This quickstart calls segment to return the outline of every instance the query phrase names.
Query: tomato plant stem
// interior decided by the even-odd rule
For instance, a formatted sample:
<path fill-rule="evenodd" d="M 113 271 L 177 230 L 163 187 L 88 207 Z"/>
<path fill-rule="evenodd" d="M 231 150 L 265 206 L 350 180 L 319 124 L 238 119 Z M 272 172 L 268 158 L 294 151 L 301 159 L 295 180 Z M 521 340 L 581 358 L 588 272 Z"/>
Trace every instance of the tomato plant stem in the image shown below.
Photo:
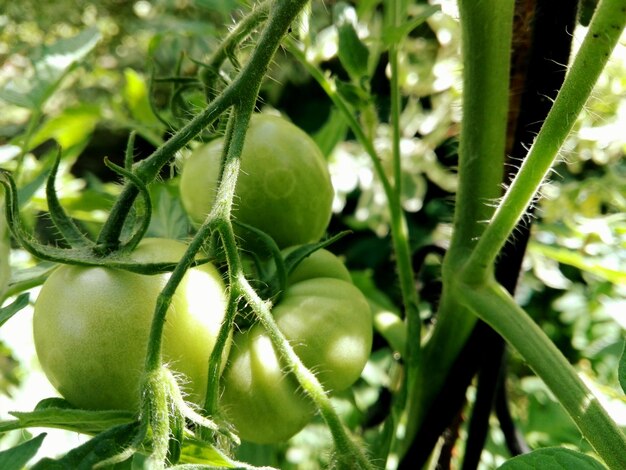
<path fill-rule="evenodd" d="M 557 97 L 528 155 L 506 194 L 479 240 L 464 271 L 465 282 L 484 282 L 488 277 L 498 253 L 535 197 L 538 190 L 549 172 L 561 146 L 574 125 L 579 114 L 592 91 L 593 87 L 606 64 L 626 24 L 626 7 L 623 0 L 602 0 L 598 6 L 585 38 Z"/>
<path fill-rule="evenodd" d="M 187 143 L 224 111 L 234 104 L 233 123 L 229 132 L 226 160 L 215 206 L 206 221 L 191 242 L 184 256 L 174 270 L 158 298 L 150 333 L 146 362 L 146 374 L 159 370 L 162 364 L 161 353 L 162 334 L 167 312 L 173 295 L 185 273 L 192 265 L 198 252 L 211 235 L 213 228 L 214 220 L 229 220 L 236 181 L 239 168 L 239 161 L 248 123 L 255 104 L 259 88 L 272 58 L 281 40 L 286 33 L 291 23 L 306 2 L 299 0 L 275 3 L 269 20 L 249 61 L 235 81 L 199 115 L 148 158 L 136 166 L 135 173 L 144 181 L 149 181 L 155 177 L 160 169 L 176 151 Z M 122 206 L 132 205 L 138 191 L 133 185 L 127 185 L 115 206 L 100 235 L 101 244 L 105 247 L 117 242 L 126 215 Z M 112 225 L 111 221 L 119 217 L 118 226 Z M 228 230 L 232 231 L 232 226 L 228 221 Z M 234 260 L 239 258 L 236 252 Z"/>
<path fill-rule="evenodd" d="M 517 350 L 551 390 L 582 432 L 585 437 L 612 470 L 626 469 L 626 437 L 604 409 L 597 399 L 579 378 L 573 367 L 540 328 L 503 288 L 494 282 L 481 286 L 456 284 L 450 288 L 463 304 L 471 309 L 476 315 L 489 324 Z"/>
<path fill-rule="evenodd" d="M 253 107 L 262 81 L 281 41 L 291 24 L 306 2 L 299 0 L 273 2 L 270 11 L 271 16 L 261 34 L 258 42 L 249 60 L 232 83 L 228 86 L 199 114 L 147 158 L 136 165 L 134 171 L 140 179 L 146 183 L 153 181 L 162 167 L 172 158 L 175 153 L 187 144 L 231 106 Z M 98 237 L 97 244 L 97 254 L 106 254 L 118 248 L 124 223 L 138 194 L 136 186 L 132 184 L 127 184 L 114 206 Z"/>
<path fill-rule="evenodd" d="M 475 325 L 476 318 L 459 303 L 454 294 L 447 289 L 448 284 L 453 281 L 474 247 L 477 238 L 485 228 L 485 222 L 494 214 L 492 204 L 500 197 L 506 139 L 509 69 L 514 1 L 510 0 L 493 0 L 477 2 L 464 1 L 459 2 L 462 32 L 462 51 L 464 72 L 463 93 L 463 107 L 464 113 L 461 130 L 459 154 L 459 184 L 456 200 L 453 235 L 450 246 L 444 259 L 443 272 L 443 292 L 438 313 L 437 327 L 424 349 L 424 363 L 429 365 L 428 370 L 422 374 L 420 392 L 421 407 L 418 415 L 414 416 L 407 431 L 406 445 L 412 442 L 413 434 L 420 426 L 425 413 L 442 386 L 453 364 Z"/>

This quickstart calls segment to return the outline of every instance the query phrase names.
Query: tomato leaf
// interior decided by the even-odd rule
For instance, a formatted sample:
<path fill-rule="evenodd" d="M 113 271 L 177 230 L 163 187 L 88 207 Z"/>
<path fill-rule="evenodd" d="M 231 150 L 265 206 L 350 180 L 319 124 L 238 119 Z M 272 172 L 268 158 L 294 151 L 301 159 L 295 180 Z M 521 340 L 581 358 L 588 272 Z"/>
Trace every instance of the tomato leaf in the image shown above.
<path fill-rule="evenodd" d="M 188 234 L 190 230 L 190 225 L 188 217 L 182 205 L 178 188 L 178 184 L 169 184 L 165 182 L 152 183 L 149 188 L 153 207 L 150 223 L 146 236 L 152 237 L 176 239 L 184 239 Z"/>
<path fill-rule="evenodd" d="M 191 437 L 186 437 L 184 441 L 180 458 L 181 464 L 172 468 L 181 469 L 206 468 L 238 468 L 242 467 L 234 462 L 211 444 Z"/>
<path fill-rule="evenodd" d="M 45 46 L 38 52 L 38 56 L 30 57 L 33 64 L 33 77 L 21 76 L 10 80 L 0 92 L 0 99 L 18 106 L 35 110 L 40 109 L 49 97 L 55 90 L 64 76 L 95 47 L 101 36 L 97 28 L 89 28 L 70 38 L 64 38 L 49 46 Z"/>
<path fill-rule="evenodd" d="M 28 305 L 29 294 L 21 294 L 17 299 L 7 306 L 0 308 L 0 327 L 7 321 L 15 314 Z"/>
<path fill-rule="evenodd" d="M 16 269 L 12 271 L 8 286 L 9 295 L 13 295 L 31 288 L 41 285 L 53 270 L 57 267 L 57 263 L 47 262 L 44 261 L 32 267 L 20 269 Z"/>
<path fill-rule="evenodd" d="M 397 44 L 403 40 L 408 34 L 427 20 L 431 16 L 440 10 L 440 6 L 429 6 L 422 9 L 420 13 L 414 16 L 407 21 L 402 22 L 402 24 L 396 27 L 390 26 L 386 28 L 383 33 L 383 40 L 386 45 Z"/>
<path fill-rule="evenodd" d="M 369 50 L 359 38 L 355 28 L 352 23 L 345 21 L 337 26 L 338 34 L 338 55 L 342 64 L 352 79 L 358 82 L 363 78 L 367 76 L 368 68 Z"/>
<path fill-rule="evenodd" d="M 43 409 L 37 409 L 31 412 L 10 412 L 10 414 L 18 419 L 4 421 L 0 421 L 0 433 L 12 430 L 33 427 L 43 427 L 58 428 L 88 434 L 95 434 L 103 431 L 115 425 L 126 424 L 134 419 L 134 415 L 126 411 L 94 411 L 71 408 L 51 407 L 46 407 L 44 405 Z"/>
<path fill-rule="evenodd" d="M 622 357 L 619 362 L 618 374 L 619 376 L 619 382 L 622 387 L 622 389 L 626 394 L 626 344 L 624 344 L 624 350 L 622 353 Z"/>
<path fill-rule="evenodd" d="M 328 158 L 332 151 L 338 143 L 343 141 L 347 134 L 349 128 L 347 123 L 341 112 L 335 108 L 332 108 L 328 119 L 320 129 L 313 136 L 313 138 L 324 155 Z"/>
<path fill-rule="evenodd" d="M 499 467 L 498 470 L 529 470 L 539 468 L 543 470 L 568 470 L 572 469 L 581 470 L 604 470 L 605 468 L 602 464 L 593 458 L 581 453 L 564 448 L 546 448 L 537 450 L 530 453 L 518 456 L 509 460 Z"/>
<path fill-rule="evenodd" d="M 34 470 L 53 470 L 70 469 L 83 470 L 92 469 L 94 465 L 123 451 L 130 441 L 134 438 L 139 426 L 138 422 L 121 424 L 99 434 L 82 445 L 72 450 L 59 459 L 44 458 L 31 468 Z"/>
<path fill-rule="evenodd" d="M 351 83 L 336 79 L 334 82 L 338 93 L 353 106 L 357 109 L 363 109 L 371 100 L 371 96 L 361 87 Z"/>
<path fill-rule="evenodd" d="M 47 435 L 43 433 L 15 447 L 6 450 L 0 453 L 0 468 L 4 470 L 22 470 L 30 459 L 35 456 L 44 439 Z"/>

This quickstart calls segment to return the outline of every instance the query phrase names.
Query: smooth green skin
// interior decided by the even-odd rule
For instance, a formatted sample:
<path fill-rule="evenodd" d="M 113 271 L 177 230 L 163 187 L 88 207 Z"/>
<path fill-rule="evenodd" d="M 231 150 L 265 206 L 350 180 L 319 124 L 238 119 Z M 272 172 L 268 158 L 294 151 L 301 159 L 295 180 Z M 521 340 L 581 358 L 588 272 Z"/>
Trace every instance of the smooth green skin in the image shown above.
<path fill-rule="evenodd" d="M 271 311 L 279 328 L 290 342 L 306 367 L 313 370 L 328 391 L 339 391 L 347 388 L 358 379 L 371 351 L 372 339 L 372 319 L 368 303 L 362 293 L 352 284 L 344 280 L 328 277 L 303 280 L 292 285 L 287 289 L 280 303 Z M 221 398 L 221 406 L 228 420 L 234 425 L 242 439 L 259 443 L 269 443 L 285 441 L 304 427 L 314 414 L 313 403 L 301 392 L 293 375 L 287 375 L 269 338 L 261 326 L 257 324 L 245 333 L 235 335 L 233 354 L 223 377 L 224 392 Z"/>
<path fill-rule="evenodd" d="M 148 337 L 158 295 L 170 274 L 144 275 L 108 268 L 62 265 L 46 280 L 36 301 L 34 313 L 34 338 L 38 358 L 47 377 L 64 398 L 77 407 L 88 409 L 118 409 L 138 411 L 140 388 L 146 355 Z M 226 310 L 226 298 L 224 284 L 218 272 L 210 263 L 188 270 L 172 300 L 165 326 L 162 349 L 164 361 L 181 380 L 182 391 L 190 401 L 201 405 L 206 392 L 209 357 Z M 187 246 L 178 241 L 162 239 L 147 239 L 142 241 L 132 256 L 137 262 L 177 262 L 183 255 Z"/>
<path fill-rule="evenodd" d="M 264 231 L 274 239 L 280 248 L 317 241 L 323 236 L 330 220 L 334 193 L 325 159 L 315 142 L 302 130 L 280 117 L 258 113 L 252 117 L 241 156 L 241 170 L 237 181 L 233 209 L 233 218 Z M 214 204 L 219 176 L 223 141 L 219 139 L 195 150 L 183 166 L 180 183 L 181 198 L 184 206 L 193 221 L 199 225 L 203 222 Z M 255 246 L 254 241 L 241 230 L 237 230 L 238 235 L 244 237 L 244 246 Z"/>
<path fill-rule="evenodd" d="M 313 418 L 315 411 L 313 403 L 298 386 L 296 379 L 291 375 L 286 375 L 269 338 L 261 328 L 254 327 L 250 330 L 235 335 L 230 359 L 222 379 L 224 389 L 220 401 L 220 408 L 229 422 L 234 425 L 241 439 L 261 444 L 267 444 L 285 441 L 297 433 Z"/>

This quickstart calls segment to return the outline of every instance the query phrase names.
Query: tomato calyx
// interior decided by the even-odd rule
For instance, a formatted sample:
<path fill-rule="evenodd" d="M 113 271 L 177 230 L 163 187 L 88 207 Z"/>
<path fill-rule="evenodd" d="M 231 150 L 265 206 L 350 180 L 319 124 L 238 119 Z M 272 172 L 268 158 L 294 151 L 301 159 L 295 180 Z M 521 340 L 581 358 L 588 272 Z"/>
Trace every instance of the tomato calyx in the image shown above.
<path fill-rule="evenodd" d="M 116 165 L 105 158 L 105 164 L 135 187 L 141 197 L 138 222 L 134 222 L 130 230 L 131 234 L 126 240 L 118 242 L 114 248 L 97 242 L 85 235 L 74 221 L 66 212 L 59 201 L 55 188 L 55 184 L 61 157 L 61 148 L 59 147 L 49 172 L 45 189 L 50 218 L 61 236 L 57 246 L 46 245 L 40 242 L 26 229 L 20 214 L 19 192 L 11 173 L 0 168 L 0 183 L 5 189 L 5 209 L 7 224 L 11 233 L 24 249 L 39 259 L 66 264 L 93 266 L 107 266 L 145 274 L 171 271 L 175 265 L 168 264 L 149 266 L 141 266 L 128 260 L 126 255 L 134 250 L 145 234 L 150 221 L 152 207 L 149 194 L 146 184 L 130 169 L 132 158 L 127 158 L 127 169 Z M 124 225 L 131 208 L 119 214 L 120 223 Z M 131 134 L 129 141 L 129 152 L 131 152 L 135 135 Z"/>
<path fill-rule="evenodd" d="M 289 248 L 281 251 L 273 241 L 270 236 L 251 226 L 245 226 L 256 233 L 261 232 L 264 236 L 263 241 L 267 243 L 271 253 L 271 257 L 269 260 L 260 258 L 254 254 L 252 258 L 255 265 L 258 290 L 262 298 L 269 299 L 274 303 L 279 303 L 288 284 L 289 277 L 303 261 L 314 253 L 328 247 L 351 232 L 343 231 L 317 243 L 311 243 Z"/>

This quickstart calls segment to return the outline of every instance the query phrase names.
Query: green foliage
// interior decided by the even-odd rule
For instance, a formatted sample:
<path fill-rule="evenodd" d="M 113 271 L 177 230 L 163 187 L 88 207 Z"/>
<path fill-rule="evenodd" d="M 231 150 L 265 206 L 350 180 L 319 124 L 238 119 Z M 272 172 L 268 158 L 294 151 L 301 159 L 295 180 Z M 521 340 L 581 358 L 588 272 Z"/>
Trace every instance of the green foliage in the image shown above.
<path fill-rule="evenodd" d="M 66 74 L 94 48 L 100 38 L 99 32 L 95 29 L 88 29 L 69 39 L 61 39 L 54 44 L 43 48 L 30 58 L 32 65 L 32 76 L 24 76 L 10 80 L 0 91 L 0 99 L 10 103 L 36 111 L 40 110 L 51 95 L 58 87 L 60 82 Z"/>
<path fill-rule="evenodd" d="M 584 67 L 572 65 L 564 91 L 531 151 L 532 161 L 504 200 L 501 196 L 509 75 L 511 1 L 460 2 L 461 17 L 452 2 L 367 1 L 329 5 L 314 2 L 291 20 L 300 2 L 249 5 L 237 0 L 122 2 L 60 2 L 44 16 L 37 2 L 15 2 L 1 17 L 0 42 L 8 59 L 0 70 L 0 98 L 5 103 L 0 121 L 0 162 L 12 237 L 0 221 L 0 306 L 0 335 L 27 315 L 27 300 L 62 261 L 146 272 L 172 271 L 156 310 L 141 414 L 80 410 L 59 399 L 46 400 L 33 409 L 0 416 L 3 449 L 24 440 L 14 431 L 35 427 L 59 428 L 95 437 L 76 448 L 46 450 L 45 434 L 0 453 L 0 468 L 23 468 L 39 448 L 49 455 L 33 468 L 87 468 L 106 459 L 116 468 L 144 468 L 169 456 L 171 468 L 247 468 L 265 464 L 288 470 L 359 466 L 392 468 L 410 454 L 412 435 L 422 436 L 424 414 L 436 407 L 430 399 L 445 395 L 443 381 L 478 316 L 488 322 L 516 348 L 508 360 L 508 401 L 519 430 L 532 448 L 549 447 L 512 459 L 499 468 L 602 468 L 598 455 L 613 469 L 621 466 L 623 441 L 615 423 L 623 427 L 626 378 L 623 307 L 626 296 L 624 145 L 619 133 L 624 127 L 624 47 L 604 66 L 615 33 L 619 1 L 583 1 L 580 22 L 589 23 L 593 11 L 614 11 L 605 25 L 595 22 L 581 49 Z M 312 135 L 328 163 L 335 192 L 328 238 L 296 250 L 283 261 L 275 245 L 272 263 L 238 249 L 230 208 L 247 203 L 232 194 L 247 123 L 253 107 L 274 108 Z M 318 380 L 323 371 L 306 369 L 274 320 L 270 309 L 297 263 L 323 245 L 343 257 L 372 311 L 375 347 L 358 382 L 344 392 L 327 395 Z M 272 339 L 284 370 L 292 370 L 299 383 L 298 398 L 311 398 L 319 416 L 290 441 L 266 447 L 237 442 L 218 407 L 222 353 L 233 330 L 254 323 Z M 199 253 L 217 263 L 230 288 L 229 308 L 210 367 L 206 410 L 190 410 L 161 362 L 158 329 L 176 285 Z M 192 224 L 181 202 L 178 173 L 193 149 L 223 135 L 228 150 L 221 161 L 226 171 L 215 191 L 219 207 L 203 226 Z M 542 196 L 515 301 L 490 281 L 491 262 L 519 219 L 540 184 Z M 139 266 L 124 256 L 144 235 L 192 241 L 179 265 Z M 23 396 L 30 359 L 0 347 L 1 394 Z M 510 457 L 494 424 L 483 457 L 483 468 Z M 462 426 L 452 454 L 471 453 L 472 427 Z M 470 389 L 465 413 L 477 412 L 481 379 Z M 560 176 L 543 181 L 558 151 L 564 162 L 555 164 Z M 598 72 L 605 66 L 592 97 L 579 114 Z M 444 449 L 427 449 L 433 462 L 446 457 Z M 451 247 L 442 267 L 441 254 L 432 245 Z M 584 28 L 575 28 L 575 44 L 583 43 Z"/>
<path fill-rule="evenodd" d="M 44 432 L 36 437 L 17 446 L 7 450 L 0 452 L 0 468 L 8 470 L 21 470 L 36 453 L 46 435 Z"/>
<path fill-rule="evenodd" d="M 586 455 L 564 448 L 544 448 L 530 453 L 526 455 L 514 458 L 497 468 L 504 470 L 522 470 L 539 468 L 547 470 L 564 470 L 568 469 L 587 470 L 601 470 L 605 468 L 596 460 Z"/>

